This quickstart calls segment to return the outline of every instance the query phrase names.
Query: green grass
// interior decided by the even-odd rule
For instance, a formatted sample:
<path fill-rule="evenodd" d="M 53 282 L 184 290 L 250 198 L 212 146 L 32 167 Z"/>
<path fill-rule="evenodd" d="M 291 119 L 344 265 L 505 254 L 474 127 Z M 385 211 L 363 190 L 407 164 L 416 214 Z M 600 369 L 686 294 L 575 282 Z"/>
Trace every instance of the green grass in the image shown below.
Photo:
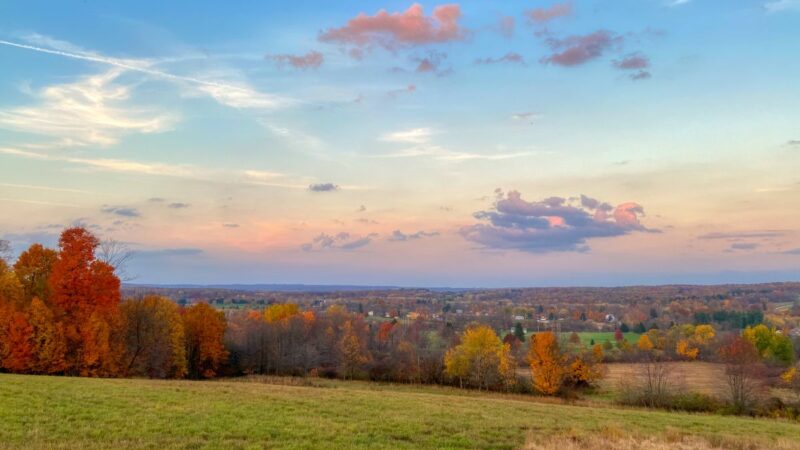
<path fill-rule="evenodd" d="M 606 340 L 614 344 L 616 343 L 614 335 L 614 332 L 578 332 L 582 344 L 587 346 L 591 344 L 592 338 L 596 344 L 603 344 Z M 640 336 L 640 333 L 629 332 L 627 333 L 623 333 L 623 338 L 633 345 L 637 343 Z"/>
<path fill-rule="evenodd" d="M 606 341 L 616 344 L 614 332 L 577 332 L 577 333 L 581 340 L 581 344 L 586 347 L 590 346 L 592 339 L 594 339 L 595 344 L 602 344 Z M 630 332 L 626 333 L 623 333 L 623 338 L 628 341 L 631 345 L 635 345 L 641 335 L 640 333 Z M 529 330 L 526 334 L 526 342 L 529 342 L 531 336 L 537 332 Z M 563 332 L 562 335 L 564 339 L 568 339 L 572 332 Z"/>
<path fill-rule="evenodd" d="M 450 388 L 320 380 L 271 379 L 271 384 L 249 380 L 231 380 L 196 382 L 74 378 L 0 375 L 0 448 L 146 448 L 162 450 L 180 448 L 518 448 L 528 436 L 543 440 L 555 433 L 603 433 L 610 429 L 642 436 L 661 436 L 675 433 L 753 442 L 766 446 L 779 439 L 800 443 L 800 425 L 781 421 L 570 405 L 530 397 L 480 393 Z"/>

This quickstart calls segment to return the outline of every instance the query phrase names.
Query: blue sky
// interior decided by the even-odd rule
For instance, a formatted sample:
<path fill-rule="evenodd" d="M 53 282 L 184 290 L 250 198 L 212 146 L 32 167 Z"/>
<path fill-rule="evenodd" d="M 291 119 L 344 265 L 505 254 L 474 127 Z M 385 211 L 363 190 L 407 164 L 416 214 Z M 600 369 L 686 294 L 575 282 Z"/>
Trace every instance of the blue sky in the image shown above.
<path fill-rule="evenodd" d="M 20 251 L 33 240 L 53 244 L 61 227 L 81 223 L 99 234 L 128 243 L 136 252 L 131 270 L 141 282 L 261 282 L 481 286 L 800 280 L 800 128 L 800 58 L 800 0 L 621 0 L 617 1 L 412 3 L 408 2 L 225 2 L 30 2 L 0 5 L 0 235 Z"/>

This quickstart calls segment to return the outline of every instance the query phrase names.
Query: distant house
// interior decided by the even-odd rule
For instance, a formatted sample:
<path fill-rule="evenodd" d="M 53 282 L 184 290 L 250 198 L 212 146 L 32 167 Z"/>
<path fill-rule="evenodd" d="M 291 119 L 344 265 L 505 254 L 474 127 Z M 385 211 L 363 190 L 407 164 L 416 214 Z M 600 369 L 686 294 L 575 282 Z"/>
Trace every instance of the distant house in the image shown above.
<path fill-rule="evenodd" d="M 517 321 L 521 321 L 525 320 L 525 317 L 521 315 L 516 315 L 512 318 Z"/>
<path fill-rule="evenodd" d="M 800 338 L 800 327 L 798 327 L 793 329 L 789 332 L 789 335 L 794 338 Z"/>
<path fill-rule="evenodd" d="M 617 321 L 616 317 L 612 314 L 606 314 L 605 317 L 605 321 L 609 323 L 612 323 Z"/>
<path fill-rule="evenodd" d="M 372 311 L 368 311 L 368 316 L 372 317 L 373 315 L 374 317 L 374 312 Z"/>

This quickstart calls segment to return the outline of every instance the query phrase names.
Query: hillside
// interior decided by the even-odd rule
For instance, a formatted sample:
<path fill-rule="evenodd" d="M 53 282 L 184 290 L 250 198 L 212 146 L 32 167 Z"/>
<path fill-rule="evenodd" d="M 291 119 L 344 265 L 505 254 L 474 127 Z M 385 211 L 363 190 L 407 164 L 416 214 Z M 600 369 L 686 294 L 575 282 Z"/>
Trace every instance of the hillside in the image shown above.
<path fill-rule="evenodd" d="M 0 448 L 333 448 L 548 448 L 557 446 L 563 450 L 573 445 L 583 448 L 602 448 L 612 442 L 621 449 L 626 442 L 636 448 L 665 448 L 666 444 L 686 448 L 763 448 L 800 448 L 800 424 L 771 420 L 685 414 L 560 404 L 530 397 L 489 394 L 438 387 L 424 387 L 310 379 L 251 379 L 193 382 L 24 376 L 1 374 L 0 379 Z"/>

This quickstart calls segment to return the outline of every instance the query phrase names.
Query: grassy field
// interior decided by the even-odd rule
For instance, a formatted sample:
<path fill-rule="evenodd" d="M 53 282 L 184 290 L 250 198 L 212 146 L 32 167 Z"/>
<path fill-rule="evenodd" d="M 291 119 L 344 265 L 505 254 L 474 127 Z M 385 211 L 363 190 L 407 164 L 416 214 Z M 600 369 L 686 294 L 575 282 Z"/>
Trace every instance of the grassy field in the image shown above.
<path fill-rule="evenodd" d="M 481 393 L 442 387 L 397 385 L 308 379 L 250 379 L 200 382 L 70 378 L 0 375 L 0 448 L 149 448 L 158 450 L 177 448 L 414 448 L 569 448 L 563 442 L 581 443 L 581 448 L 604 448 L 611 442 L 654 440 L 661 445 L 677 445 L 687 440 L 705 445 L 686 448 L 710 448 L 714 445 L 730 448 L 800 448 L 800 424 L 779 421 L 573 405 L 532 397 Z M 638 445 L 632 448 L 663 448 Z"/>
<path fill-rule="evenodd" d="M 613 344 L 617 343 L 615 342 L 614 332 L 578 332 L 582 344 L 588 346 L 593 339 L 596 344 L 603 344 L 606 340 Z M 629 332 L 627 333 L 623 333 L 623 338 L 633 345 L 637 343 L 640 336 L 640 333 Z"/>
<path fill-rule="evenodd" d="M 595 344 L 602 344 L 606 341 L 616 344 L 614 332 L 578 332 L 582 345 L 589 347 L 593 339 Z M 624 339 L 628 341 L 632 345 L 636 345 L 641 334 L 632 332 L 624 333 L 623 334 Z M 535 330 L 526 332 L 526 342 L 530 340 L 531 335 L 535 334 Z M 569 332 L 563 332 L 563 338 L 568 339 L 571 333 Z"/>

